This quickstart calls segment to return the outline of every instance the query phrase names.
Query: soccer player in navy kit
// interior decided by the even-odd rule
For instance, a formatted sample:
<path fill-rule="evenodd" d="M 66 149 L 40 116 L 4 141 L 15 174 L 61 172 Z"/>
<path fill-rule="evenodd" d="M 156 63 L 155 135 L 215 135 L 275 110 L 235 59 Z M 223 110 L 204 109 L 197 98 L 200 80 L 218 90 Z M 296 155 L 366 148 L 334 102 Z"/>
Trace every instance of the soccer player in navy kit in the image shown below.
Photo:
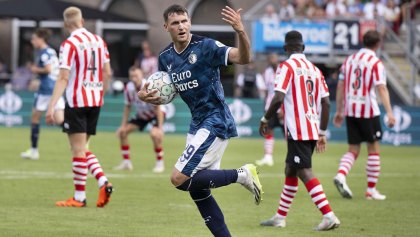
<path fill-rule="evenodd" d="M 39 159 L 38 143 L 40 128 L 40 119 L 42 115 L 47 109 L 54 87 L 58 74 L 58 58 L 55 50 L 47 44 L 49 38 L 51 34 L 50 30 L 43 28 L 37 28 L 31 37 L 31 42 L 35 50 L 35 59 L 34 64 L 31 68 L 32 73 L 37 74 L 40 81 L 40 86 L 35 96 L 31 118 L 31 148 L 21 154 L 21 157 L 27 159 L 35 160 Z M 55 108 L 54 115 L 56 125 L 61 125 L 64 120 L 64 109 L 65 105 L 64 100 L 61 96 Z"/>
<path fill-rule="evenodd" d="M 245 165 L 238 169 L 226 170 L 219 170 L 222 155 L 227 145 L 229 138 L 237 136 L 236 126 L 233 118 L 225 101 L 224 94 L 220 78 L 219 67 L 229 63 L 248 64 L 251 58 L 250 43 L 242 23 L 240 13 L 241 9 L 236 11 L 226 6 L 222 11 L 223 20 L 232 26 L 236 32 L 239 40 L 238 48 L 228 47 L 219 42 L 212 39 L 190 34 L 191 22 L 187 11 L 184 7 L 177 5 L 172 5 L 164 11 L 165 28 L 169 33 L 173 42 L 159 54 L 159 70 L 168 72 L 180 96 L 191 110 L 192 118 L 184 152 L 179 158 L 171 175 L 171 182 L 179 190 L 188 191 L 196 204 L 207 226 L 214 236 L 231 236 L 224 220 L 223 214 L 211 193 L 210 189 L 224 186 L 234 183 L 239 183 L 253 193 L 256 205 L 260 203 L 262 191 L 255 166 L 250 164 Z M 143 88 L 139 93 L 140 99 L 153 104 L 160 104 L 160 98 L 154 95 L 155 91 L 148 92 Z"/>

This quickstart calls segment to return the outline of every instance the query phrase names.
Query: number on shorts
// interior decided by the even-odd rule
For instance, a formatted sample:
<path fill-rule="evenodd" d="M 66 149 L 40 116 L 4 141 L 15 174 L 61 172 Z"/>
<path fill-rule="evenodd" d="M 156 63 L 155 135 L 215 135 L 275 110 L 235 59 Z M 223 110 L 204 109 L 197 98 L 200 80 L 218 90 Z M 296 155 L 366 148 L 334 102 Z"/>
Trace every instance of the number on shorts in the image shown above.
<path fill-rule="evenodd" d="M 188 145 L 186 149 L 184 151 L 183 156 L 185 160 L 189 160 L 194 153 L 195 149 L 195 147 L 194 146 L 190 144 L 191 145 Z"/>

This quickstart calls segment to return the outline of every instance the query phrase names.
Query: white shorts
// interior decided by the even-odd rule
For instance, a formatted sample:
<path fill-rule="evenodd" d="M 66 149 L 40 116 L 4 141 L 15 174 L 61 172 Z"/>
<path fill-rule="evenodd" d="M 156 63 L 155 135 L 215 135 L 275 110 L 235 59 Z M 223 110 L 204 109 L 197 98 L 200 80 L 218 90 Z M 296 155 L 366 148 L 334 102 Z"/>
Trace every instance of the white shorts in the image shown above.
<path fill-rule="evenodd" d="M 183 153 L 179 158 L 176 164 L 175 163 L 175 168 L 182 173 L 190 177 L 200 170 L 209 169 L 219 169 L 220 167 L 221 159 L 226 148 L 228 143 L 228 139 L 223 139 L 219 138 L 212 134 L 206 129 L 199 129 L 195 135 L 189 134 L 187 136 L 187 142 L 186 147 Z"/>
<path fill-rule="evenodd" d="M 48 95 L 38 94 L 36 92 L 35 96 L 34 105 L 33 103 L 33 108 L 38 111 L 46 111 L 51 98 L 51 95 Z M 63 97 L 60 97 L 55 107 L 56 110 L 64 110 L 65 106 L 65 103 Z"/>

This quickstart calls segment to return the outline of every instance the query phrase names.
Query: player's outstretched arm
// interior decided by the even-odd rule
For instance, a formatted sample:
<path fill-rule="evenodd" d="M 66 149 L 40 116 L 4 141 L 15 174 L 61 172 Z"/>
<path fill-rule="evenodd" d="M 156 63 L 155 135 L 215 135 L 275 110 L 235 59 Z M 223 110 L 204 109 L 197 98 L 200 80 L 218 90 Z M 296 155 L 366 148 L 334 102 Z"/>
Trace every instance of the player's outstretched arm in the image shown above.
<path fill-rule="evenodd" d="M 69 75 L 70 75 L 70 71 L 66 69 L 60 69 L 59 75 L 54 88 L 46 114 L 46 123 L 50 125 L 54 124 L 54 110 L 55 106 L 67 87 Z"/>
<path fill-rule="evenodd" d="M 154 95 L 156 94 L 158 90 L 156 89 L 155 89 L 148 91 L 147 89 L 150 83 L 148 82 L 145 83 L 145 84 L 138 93 L 138 95 L 139 99 L 145 102 L 152 104 L 158 105 L 162 104 L 162 101 L 160 97 Z"/>
<path fill-rule="evenodd" d="M 232 48 L 229 52 L 228 58 L 230 62 L 238 64 L 246 64 L 250 62 L 251 58 L 250 41 L 246 33 L 242 22 L 240 13 L 242 9 L 235 10 L 227 6 L 222 10 L 222 19 L 226 22 L 231 25 L 238 35 L 239 42 L 238 44 L 238 48 Z"/>

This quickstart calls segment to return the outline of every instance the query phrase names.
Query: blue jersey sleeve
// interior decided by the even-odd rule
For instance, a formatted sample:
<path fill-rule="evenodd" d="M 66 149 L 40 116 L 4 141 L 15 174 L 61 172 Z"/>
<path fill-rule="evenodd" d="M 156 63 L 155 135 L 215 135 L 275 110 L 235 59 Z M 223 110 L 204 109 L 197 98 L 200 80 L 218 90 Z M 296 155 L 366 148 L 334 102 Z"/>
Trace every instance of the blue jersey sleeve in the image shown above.
<path fill-rule="evenodd" d="M 162 61 L 162 56 L 159 56 L 158 61 L 158 71 L 166 71 Z"/>
<path fill-rule="evenodd" d="M 207 39 L 206 46 L 205 48 L 207 52 L 206 53 L 213 67 L 218 67 L 223 65 L 227 65 L 228 61 L 228 54 L 230 47 L 226 46 L 222 43 L 218 41 L 216 41 L 212 39 Z"/>
<path fill-rule="evenodd" d="M 46 51 L 45 51 L 41 53 L 40 58 L 39 66 L 41 67 L 45 67 L 47 65 L 51 64 L 51 55 Z"/>

